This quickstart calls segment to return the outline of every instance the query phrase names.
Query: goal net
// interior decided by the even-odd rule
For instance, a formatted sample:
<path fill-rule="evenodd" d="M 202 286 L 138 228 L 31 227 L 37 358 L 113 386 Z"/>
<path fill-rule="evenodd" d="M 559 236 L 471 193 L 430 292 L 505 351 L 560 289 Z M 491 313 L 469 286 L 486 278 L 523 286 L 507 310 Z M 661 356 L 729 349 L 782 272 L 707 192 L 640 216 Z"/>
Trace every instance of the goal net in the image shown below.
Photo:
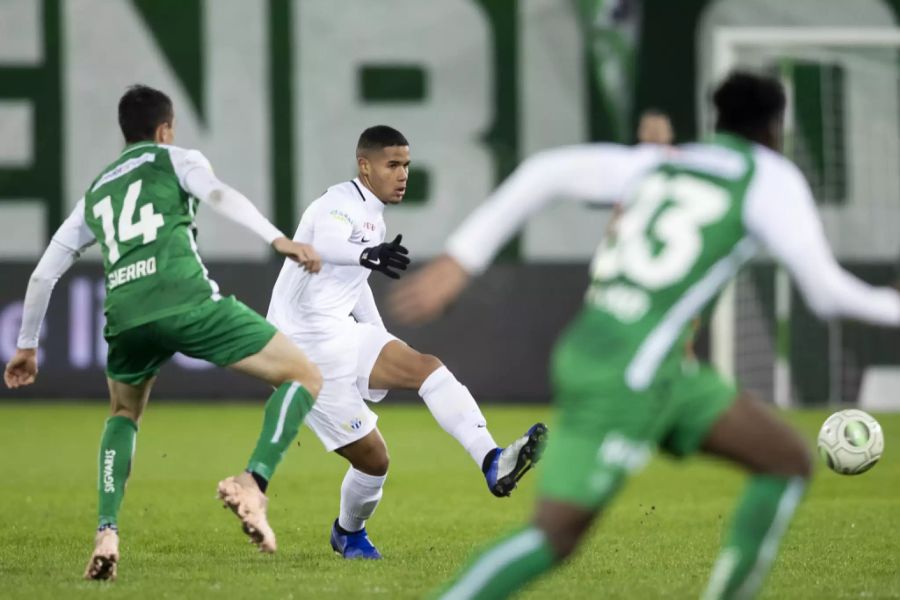
<path fill-rule="evenodd" d="M 707 94 L 715 82 L 737 67 L 776 75 L 785 83 L 787 98 L 785 153 L 799 165 L 812 186 L 829 241 L 840 264 L 862 278 L 877 285 L 894 283 L 900 247 L 900 46 L 900 29 L 764 28 L 726 28 L 714 32 L 711 65 L 702 76 L 702 91 Z M 771 260 L 763 257 L 750 266 L 723 295 L 714 316 L 710 339 L 713 362 L 747 388 L 761 392 L 781 406 L 856 402 L 862 387 L 876 375 L 893 378 L 900 387 L 900 360 L 895 333 L 848 322 L 820 322 L 810 312 L 787 277 Z M 700 103 L 704 127 L 711 129 L 712 115 L 705 101 Z"/>

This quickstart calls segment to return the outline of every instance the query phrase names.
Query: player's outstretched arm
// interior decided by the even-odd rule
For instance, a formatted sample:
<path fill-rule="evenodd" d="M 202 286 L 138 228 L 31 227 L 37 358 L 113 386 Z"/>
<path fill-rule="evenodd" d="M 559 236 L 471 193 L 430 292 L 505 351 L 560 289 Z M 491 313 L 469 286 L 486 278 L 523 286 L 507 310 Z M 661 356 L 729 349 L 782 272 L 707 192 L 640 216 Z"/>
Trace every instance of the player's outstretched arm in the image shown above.
<path fill-rule="evenodd" d="M 292 241 L 270 222 L 249 199 L 239 192 L 218 179 L 213 173 L 207 159 L 198 151 L 173 148 L 170 155 L 181 186 L 191 194 L 225 217 L 251 230 L 273 247 L 278 253 L 297 262 L 306 270 L 315 273 L 321 269 L 321 260 L 311 246 Z"/>
<path fill-rule="evenodd" d="M 560 148 L 539 153 L 523 162 L 480 207 L 475 210 L 449 238 L 445 254 L 416 272 L 395 290 L 390 299 L 392 313 L 402 323 L 421 323 L 435 319 L 459 296 L 471 277 L 484 271 L 502 246 L 520 229 L 528 217 L 552 201 L 558 199 L 573 199 L 600 204 L 613 204 L 621 199 L 636 176 L 657 163 L 667 150 L 660 147 L 630 147 L 613 144 L 594 144 Z"/>
<path fill-rule="evenodd" d="M 750 191 L 744 213 L 746 226 L 767 248 L 776 260 L 784 265 L 794 280 L 811 310 L 822 319 L 841 317 L 855 319 L 877 325 L 900 326 L 900 294 L 895 288 L 870 286 L 842 268 L 835 259 L 826 239 L 808 184 L 794 165 L 780 161 L 769 170 L 774 174 L 761 178 Z"/>
<path fill-rule="evenodd" d="M 296 262 L 306 270 L 312 273 L 316 273 L 320 271 L 322 262 L 321 258 L 311 245 L 297 242 L 283 236 L 275 239 L 271 243 L 272 247 L 280 254 Z"/>
<path fill-rule="evenodd" d="M 390 309 L 395 319 L 404 324 L 421 324 L 437 318 L 456 300 L 469 283 L 471 276 L 459 262 L 451 256 L 444 254 L 431 261 L 412 275 L 390 295 Z"/>
<path fill-rule="evenodd" d="M 81 252 L 96 241 L 84 218 L 84 200 L 80 199 L 74 210 L 54 235 L 33 272 L 29 280 L 23 305 L 23 316 L 15 354 L 5 367 L 4 374 L 4 382 L 8 389 L 28 385 L 34 382 L 38 372 L 37 355 L 41 328 L 55 284 L 80 256 Z"/>

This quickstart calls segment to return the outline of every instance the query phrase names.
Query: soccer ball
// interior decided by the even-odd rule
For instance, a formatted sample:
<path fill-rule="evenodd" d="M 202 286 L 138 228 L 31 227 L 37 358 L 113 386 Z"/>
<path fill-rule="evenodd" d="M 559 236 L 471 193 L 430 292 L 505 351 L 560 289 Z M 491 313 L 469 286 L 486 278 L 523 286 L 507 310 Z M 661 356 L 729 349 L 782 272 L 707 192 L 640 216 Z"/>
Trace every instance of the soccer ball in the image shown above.
<path fill-rule="evenodd" d="M 856 409 L 849 409 L 836 412 L 827 418 L 819 432 L 817 445 L 819 453 L 829 468 L 840 474 L 853 475 L 860 474 L 868 470 L 878 462 L 884 449 L 884 436 L 880 425 L 869 413 Z"/>

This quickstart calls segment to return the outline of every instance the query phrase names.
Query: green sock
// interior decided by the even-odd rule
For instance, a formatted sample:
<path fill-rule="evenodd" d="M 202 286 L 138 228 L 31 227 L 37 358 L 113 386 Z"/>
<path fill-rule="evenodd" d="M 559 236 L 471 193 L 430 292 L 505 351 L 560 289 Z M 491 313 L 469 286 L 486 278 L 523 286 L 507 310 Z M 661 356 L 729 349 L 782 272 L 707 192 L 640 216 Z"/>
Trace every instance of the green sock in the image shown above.
<path fill-rule="evenodd" d="M 246 470 L 256 473 L 267 480 L 271 478 L 283 455 L 297 434 L 304 418 L 311 408 L 314 401 L 311 395 L 299 382 L 285 382 L 269 398 L 265 406 L 263 426 L 258 442 Z"/>
<path fill-rule="evenodd" d="M 443 600 L 496 599 L 505 598 L 531 581 L 552 568 L 555 561 L 554 554 L 543 532 L 530 525 L 499 541 L 480 554 L 461 571 L 450 584 L 441 591 L 438 597 Z"/>
<path fill-rule="evenodd" d="M 799 477 L 791 478 L 758 475 L 751 478 L 738 506 L 720 554 L 714 566 L 703 600 L 738 599 L 752 598 L 756 594 L 776 555 L 779 543 L 803 494 L 806 481 Z"/>
<path fill-rule="evenodd" d="M 99 507 L 98 514 L 100 527 L 107 525 L 116 526 L 118 513 L 124 496 L 126 483 L 130 473 L 138 425 L 130 417 L 114 416 L 107 419 L 100 446 L 98 490 L 99 494 Z"/>

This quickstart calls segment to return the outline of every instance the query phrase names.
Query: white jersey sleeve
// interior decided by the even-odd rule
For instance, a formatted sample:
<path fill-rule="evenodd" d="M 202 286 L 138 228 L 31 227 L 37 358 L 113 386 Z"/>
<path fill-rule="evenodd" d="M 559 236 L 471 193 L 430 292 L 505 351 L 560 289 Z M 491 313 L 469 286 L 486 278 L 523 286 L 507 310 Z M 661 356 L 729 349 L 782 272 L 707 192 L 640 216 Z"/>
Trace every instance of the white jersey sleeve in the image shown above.
<path fill-rule="evenodd" d="M 86 223 L 84 215 L 84 198 L 77 202 L 74 210 L 55 233 L 30 277 L 23 305 L 22 321 L 17 342 L 17 348 L 35 348 L 39 345 L 40 329 L 46 313 L 54 286 L 59 279 L 74 263 L 85 249 L 95 243 L 96 239 Z"/>
<path fill-rule="evenodd" d="M 900 325 L 900 295 L 894 288 L 872 287 L 841 268 L 833 256 L 823 231 L 809 185 L 797 167 L 787 159 L 767 150 L 761 149 L 756 152 L 757 173 L 748 191 L 744 211 L 744 220 L 747 228 L 789 272 L 812 311 L 820 318 L 845 317 L 882 325 Z"/>
<path fill-rule="evenodd" d="M 384 329 L 384 324 L 374 299 L 373 293 L 369 284 L 365 281 L 361 290 L 359 299 L 352 311 L 352 315 L 357 322 L 373 324 Z"/>
<path fill-rule="evenodd" d="M 541 152 L 524 161 L 479 208 L 475 210 L 449 238 L 445 251 L 473 275 L 484 270 L 505 242 L 517 232 L 528 217 L 554 199 L 572 199 L 595 204 L 615 204 L 626 194 L 639 175 L 657 164 L 667 152 L 666 147 L 653 145 L 627 146 L 615 144 L 592 144 L 566 147 Z"/>
<path fill-rule="evenodd" d="M 186 150 L 175 147 L 169 147 L 170 158 L 177 177 L 183 189 L 227 218 L 251 230 L 269 244 L 279 237 L 285 237 L 283 233 L 261 214 L 253 203 L 241 193 L 221 181 L 214 175 L 210 163 L 202 153 L 196 150 Z"/>
<path fill-rule="evenodd" d="M 359 218 L 349 206 L 342 206 L 343 202 L 339 201 L 327 206 L 323 206 L 323 210 L 318 211 L 313 226 L 313 246 L 325 263 L 347 266 L 360 266 L 360 256 L 363 249 L 359 244 L 351 241 L 355 230 L 360 226 Z"/>
<path fill-rule="evenodd" d="M 351 314 L 361 321 L 370 322 L 381 321 L 366 281 L 372 272 L 359 264 L 359 257 L 364 248 L 382 243 L 387 232 L 383 217 L 384 204 L 357 180 L 335 184 L 306 208 L 294 236 L 295 241 L 313 245 L 322 258 L 322 269 L 317 275 L 311 275 L 286 261 L 274 286 L 267 318 L 293 339 L 311 344 L 342 331 L 348 323 L 352 323 Z"/>

